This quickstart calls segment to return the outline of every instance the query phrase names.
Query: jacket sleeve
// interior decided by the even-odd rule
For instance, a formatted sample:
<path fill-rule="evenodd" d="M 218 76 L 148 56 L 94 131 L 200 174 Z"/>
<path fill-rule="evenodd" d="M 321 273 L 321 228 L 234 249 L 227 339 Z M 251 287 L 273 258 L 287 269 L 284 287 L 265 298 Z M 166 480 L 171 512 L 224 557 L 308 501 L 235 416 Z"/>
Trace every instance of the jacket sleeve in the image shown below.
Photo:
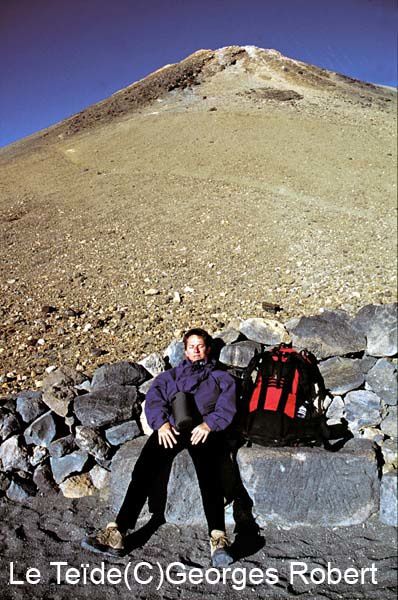
<path fill-rule="evenodd" d="M 220 392 L 214 410 L 203 417 L 204 422 L 210 427 L 211 431 L 221 431 L 227 428 L 231 424 L 236 412 L 236 386 L 235 381 L 229 373 L 222 371 L 217 374 L 216 379 Z"/>
<path fill-rule="evenodd" d="M 145 414 L 149 425 L 153 430 L 157 430 L 165 423 L 169 421 L 171 410 L 171 406 L 168 400 L 167 388 L 168 386 L 169 373 L 160 373 L 155 379 L 146 395 L 145 402 Z"/>

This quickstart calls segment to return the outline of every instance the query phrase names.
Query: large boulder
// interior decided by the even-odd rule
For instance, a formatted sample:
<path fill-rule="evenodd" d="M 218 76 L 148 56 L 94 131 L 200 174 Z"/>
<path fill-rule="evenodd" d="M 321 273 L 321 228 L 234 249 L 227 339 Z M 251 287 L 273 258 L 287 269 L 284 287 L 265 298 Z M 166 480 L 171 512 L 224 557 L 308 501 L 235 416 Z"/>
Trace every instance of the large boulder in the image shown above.
<path fill-rule="evenodd" d="M 75 413 L 82 425 L 93 427 L 100 427 L 112 425 L 122 421 L 129 420 L 138 412 L 135 405 L 137 398 L 137 391 L 135 387 L 129 386 L 123 386 L 114 384 L 93 390 L 90 394 L 86 394 L 75 399 L 74 406 Z"/>
<path fill-rule="evenodd" d="M 101 461 L 107 459 L 110 453 L 110 447 L 103 438 L 98 431 L 86 426 L 77 426 L 76 428 L 75 441 L 77 446 L 82 450 L 92 455 L 96 459 Z"/>
<path fill-rule="evenodd" d="M 131 363 L 127 361 L 120 361 L 112 364 L 104 364 L 95 371 L 91 384 L 91 390 L 113 385 L 126 386 L 138 386 L 144 382 L 149 376 L 147 370 L 142 365 L 135 363 Z"/>
<path fill-rule="evenodd" d="M 43 382 L 43 387 L 42 400 L 48 407 L 61 417 L 66 417 L 69 411 L 70 404 L 75 396 L 74 386 L 81 384 L 85 380 L 82 374 L 69 367 L 62 367 L 50 373 Z"/>
<path fill-rule="evenodd" d="M 0 464 L 2 471 L 19 471 L 29 472 L 31 469 L 28 454 L 26 449 L 22 443 L 23 436 L 15 435 L 4 441 L 0 446 Z"/>
<path fill-rule="evenodd" d="M 357 440 L 357 444 L 352 444 L 336 453 L 331 453 L 319 448 L 263 448 L 259 446 L 248 448 L 241 448 L 238 453 L 238 461 L 243 482 L 254 503 L 254 512 L 260 525 L 270 522 L 283 526 L 308 525 L 312 527 L 314 523 L 327 527 L 353 525 L 364 521 L 379 509 L 379 486 L 377 465 L 372 443 L 365 440 Z"/>
<path fill-rule="evenodd" d="M 13 413 L 4 408 L 0 408 L 0 442 L 4 441 L 11 436 L 16 434 L 21 431 L 21 425 L 19 421 L 17 416 Z"/>
<path fill-rule="evenodd" d="M 107 440 L 111 445 L 116 446 L 120 445 L 126 442 L 139 436 L 141 433 L 140 429 L 136 422 L 137 421 L 127 421 L 125 422 L 110 428 L 105 431 L 105 436 Z"/>
<path fill-rule="evenodd" d="M 200 492 L 193 464 L 187 450 L 183 450 L 174 460 L 167 488 L 166 520 L 177 525 L 203 524 L 205 521 Z M 148 440 L 145 438 L 138 438 L 123 444 L 113 458 L 111 467 L 110 494 L 110 501 L 114 512 L 118 512 L 126 494 L 134 467 L 144 444 Z M 144 507 L 140 517 L 146 520 L 149 516 L 148 507 Z M 157 490 L 157 495 L 161 494 Z"/>
<path fill-rule="evenodd" d="M 290 338 L 284 326 L 279 322 L 271 319 L 255 318 L 249 318 L 241 323 L 240 328 L 240 332 L 248 338 L 249 340 L 270 346 L 276 345 L 282 342 L 290 342 Z"/>
<path fill-rule="evenodd" d="M 49 411 L 42 415 L 32 422 L 25 431 L 25 439 L 28 444 L 32 443 L 41 446 L 48 447 L 56 435 L 56 423 L 54 415 L 51 411 Z"/>
<path fill-rule="evenodd" d="M 19 393 L 16 402 L 16 409 L 19 414 L 24 422 L 28 424 L 30 423 L 38 417 L 48 411 L 48 407 L 42 400 L 42 393 L 34 391 L 24 391 Z"/>
<path fill-rule="evenodd" d="M 356 524 L 364 521 L 379 509 L 379 484 L 377 463 L 372 443 L 366 440 L 356 440 L 339 452 L 329 452 L 320 448 L 265 448 L 254 445 L 250 448 L 241 448 L 238 453 L 238 461 L 243 482 L 254 503 L 253 511 L 261 525 L 270 522 L 284 526 L 304 525 L 313 526 L 314 522 L 326 527 Z M 178 525 L 201 524 L 205 523 L 199 487 L 194 468 L 188 453 L 185 449 L 174 460 L 167 487 L 166 520 Z M 123 444 L 112 460 L 109 490 L 112 509 L 117 514 L 124 499 L 136 461 L 146 440 L 139 438 Z M 140 517 L 148 519 L 148 510 L 144 508 Z M 227 513 L 227 523 L 231 522 L 232 516 Z"/>
<path fill-rule="evenodd" d="M 397 340 L 397 302 L 383 305 L 368 305 L 359 310 L 354 319 L 353 323 L 355 327 L 361 331 L 366 338 L 367 342 L 366 350 L 369 355 L 382 357 L 383 356 L 394 356 L 398 353 Z"/>
<path fill-rule="evenodd" d="M 357 436 L 363 427 L 378 426 L 381 420 L 381 402 L 379 397 L 371 391 L 363 390 L 356 390 L 358 391 L 349 392 L 345 397 L 344 401 L 345 407 L 344 412 L 344 416 L 348 423 L 350 430 Z"/>
<path fill-rule="evenodd" d="M 397 370 L 396 365 L 381 357 L 369 371 L 366 376 L 366 385 L 379 396 L 386 405 L 397 405 Z"/>
<path fill-rule="evenodd" d="M 351 359 L 339 357 L 334 357 L 320 363 L 319 366 L 320 371 L 323 377 L 326 388 L 334 395 L 340 395 L 359 388 L 365 382 L 365 377 L 357 361 Z"/>
<path fill-rule="evenodd" d="M 320 359 L 324 359 L 333 356 L 343 356 L 352 353 L 358 353 L 364 351 L 366 346 L 366 341 L 363 333 L 355 327 L 349 315 L 343 311 L 325 311 L 319 315 L 294 319 L 284 325 L 292 337 L 293 345 L 299 348 L 306 348 L 313 353 Z"/>
<path fill-rule="evenodd" d="M 59 458 L 52 457 L 50 460 L 51 467 L 54 479 L 57 484 L 61 483 L 65 478 L 74 473 L 80 473 L 84 467 L 88 459 L 88 453 L 80 450 Z"/>
<path fill-rule="evenodd" d="M 70 435 L 59 438 L 51 442 L 48 447 L 49 454 L 54 457 L 60 457 L 72 452 L 75 448 L 76 450 L 75 438 L 71 433 Z"/>
<path fill-rule="evenodd" d="M 219 360 L 224 364 L 228 366 L 242 368 L 247 367 L 250 361 L 254 356 L 257 353 L 261 352 L 262 347 L 260 343 L 252 341 L 243 341 L 232 344 L 225 345 L 221 350 Z"/>

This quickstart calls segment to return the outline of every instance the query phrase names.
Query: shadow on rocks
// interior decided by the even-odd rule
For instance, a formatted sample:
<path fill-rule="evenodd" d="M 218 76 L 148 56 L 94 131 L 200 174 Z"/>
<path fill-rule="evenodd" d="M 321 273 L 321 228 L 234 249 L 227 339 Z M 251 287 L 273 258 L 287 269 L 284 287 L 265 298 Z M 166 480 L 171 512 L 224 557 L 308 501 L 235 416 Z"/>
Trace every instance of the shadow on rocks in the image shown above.
<path fill-rule="evenodd" d="M 125 546 L 126 554 L 128 554 L 137 548 L 144 546 L 158 529 L 162 525 L 166 522 L 164 514 L 154 514 L 147 523 L 132 533 L 125 537 Z"/>
<path fill-rule="evenodd" d="M 256 553 L 264 547 L 266 543 L 265 538 L 261 535 L 261 531 L 255 520 L 253 524 L 242 527 L 236 533 L 234 541 L 229 550 L 235 562 L 241 559 L 252 555 Z"/>

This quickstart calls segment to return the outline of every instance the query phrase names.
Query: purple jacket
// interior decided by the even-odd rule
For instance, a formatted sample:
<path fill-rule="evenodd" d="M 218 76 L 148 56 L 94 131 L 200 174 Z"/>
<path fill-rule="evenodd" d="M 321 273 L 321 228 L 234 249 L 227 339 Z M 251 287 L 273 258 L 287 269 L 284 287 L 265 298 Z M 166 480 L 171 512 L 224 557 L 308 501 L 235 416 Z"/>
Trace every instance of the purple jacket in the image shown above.
<path fill-rule="evenodd" d="M 229 373 L 218 368 L 215 360 L 210 360 L 204 363 L 192 362 L 186 359 L 176 367 L 159 374 L 155 379 L 146 396 L 145 411 L 148 423 L 153 430 L 158 430 L 167 420 L 174 426 L 174 422 L 171 412 L 171 400 L 177 392 L 184 392 L 194 394 L 196 405 L 204 420 L 212 431 L 222 431 L 231 423 L 236 412 L 236 388 L 234 379 Z"/>

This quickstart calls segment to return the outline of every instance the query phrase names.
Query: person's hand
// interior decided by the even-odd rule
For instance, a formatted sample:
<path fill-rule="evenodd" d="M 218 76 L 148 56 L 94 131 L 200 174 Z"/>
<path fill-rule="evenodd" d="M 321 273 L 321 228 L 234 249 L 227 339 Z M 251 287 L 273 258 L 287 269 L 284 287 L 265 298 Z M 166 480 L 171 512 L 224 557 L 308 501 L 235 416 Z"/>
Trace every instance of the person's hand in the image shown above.
<path fill-rule="evenodd" d="M 193 446 L 200 442 L 204 443 L 206 440 L 210 432 L 211 431 L 209 426 L 204 422 L 201 423 L 201 424 L 197 426 L 192 430 L 190 440 Z"/>
<path fill-rule="evenodd" d="M 179 435 L 179 432 L 174 429 L 169 422 L 165 422 L 158 430 L 158 436 L 159 444 L 164 446 L 166 448 L 172 448 L 176 443 L 177 445 L 177 440 L 174 435 Z"/>

